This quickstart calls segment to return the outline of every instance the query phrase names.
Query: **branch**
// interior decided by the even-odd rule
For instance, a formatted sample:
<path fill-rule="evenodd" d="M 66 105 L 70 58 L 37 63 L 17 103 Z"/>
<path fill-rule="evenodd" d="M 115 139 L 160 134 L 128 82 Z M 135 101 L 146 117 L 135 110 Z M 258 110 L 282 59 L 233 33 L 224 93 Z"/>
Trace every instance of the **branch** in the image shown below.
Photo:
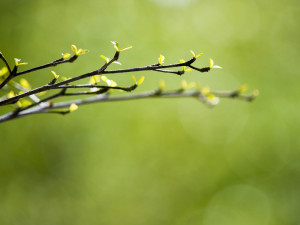
<path fill-rule="evenodd" d="M 84 99 L 79 99 L 68 101 L 55 103 L 47 102 L 49 103 L 40 104 L 32 108 L 28 108 L 18 112 L 19 113 L 8 113 L 0 117 L 0 122 L 2 122 L 26 116 L 33 114 L 48 113 L 58 113 L 58 111 L 53 111 L 54 109 L 65 108 L 69 108 L 72 104 L 81 105 L 89 104 L 99 102 L 107 102 L 122 101 L 142 99 L 153 98 L 194 98 L 206 103 L 211 106 L 214 105 L 210 101 L 208 95 L 204 94 L 200 91 L 186 91 L 178 90 L 170 92 L 163 92 L 159 89 L 157 90 L 148 91 L 137 94 L 127 95 L 111 96 L 108 94 L 103 94 L 88 98 Z M 249 95 L 234 95 L 232 91 L 226 91 L 222 92 L 213 92 L 215 97 L 228 98 L 234 98 L 247 101 L 252 101 L 256 96 L 255 94 Z M 66 109 L 63 113 L 64 114 L 68 113 Z M 60 110 L 59 114 L 62 114 Z M 56 94 L 60 96 L 60 94 Z"/>
<path fill-rule="evenodd" d="M 134 84 L 126 87 L 118 86 L 116 82 L 110 80 L 104 75 L 130 73 L 144 71 L 150 71 L 169 74 L 182 75 L 193 70 L 200 72 L 208 72 L 212 69 L 221 67 L 214 64 L 212 59 L 209 59 L 209 67 L 199 68 L 192 65 L 203 53 L 197 55 L 191 50 L 193 57 L 187 61 L 182 60 L 178 63 L 163 65 L 165 57 L 161 55 L 158 59 L 158 63 L 140 67 L 112 70 L 107 70 L 112 63 L 117 63 L 121 52 L 131 48 L 131 47 L 120 49 L 118 42 L 112 42 L 116 51 L 111 59 L 101 55 L 105 62 L 101 67 L 74 77 L 65 79 L 58 81 L 59 75 L 52 71 L 54 78 L 43 85 L 32 89 L 28 82 L 23 77 L 20 81 L 20 84 L 12 80 L 16 77 L 36 71 L 66 63 L 72 63 L 82 54 L 88 52 L 87 50 L 79 49 L 74 45 L 72 45 L 73 57 L 70 53 L 63 54 L 62 58 L 49 63 L 20 72 L 17 71 L 20 66 L 28 63 L 20 63 L 20 59 L 15 59 L 15 65 L 12 70 L 1 52 L 0 57 L 7 69 L 0 71 L 0 76 L 3 76 L 8 71 L 8 75 L 0 85 L 0 89 L 6 87 L 2 90 L 10 92 L 0 98 L 0 107 L 9 104 L 14 104 L 16 110 L 0 116 L 0 122 L 11 120 L 33 114 L 46 113 L 53 113 L 65 115 L 77 109 L 79 105 L 87 104 L 97 102 L 103 102 L 122 101 L 135 99 L 152 98 L 182 98 L 189 97 L 196 98 L 207 105 L 212 106 L 218 103 L 220 98 L 235 98 L 247 101 L 251 101 L 257 96 L 258 92 L 255 92 L 251 95 L 245 95 L 241 94 L 248 88 L 244 85 L 235 91 L 211 92 L 208 87 L 201 88 L 198 84 L 197 90 L 190 90 L 195 87 L 195 83 L 188 84 L 185 80 L 182 83 L 182 88 L 172 91 L 164 91 L 166 86 L 162 82 L 159 89 L 136 94 L 110 95 L 110 91 L 115 90 L 121 90 L 127 92 L 133 92 L 143 81 L 145 77 L 141 77 L 138 81 L 133 77 Z M 59 98 L 63 96 L 68 97 L 73 96 L 89 96 L 94 94 L 95 96 L 83 99 L 80 97 L 74 100 L 59 102 Z M 56 92 L 42 99 L 38 98 L 35 94 L 40 94 L 46 91 Z M 92 78 L 88 84 L 70 84 L 76 81 L 80 81 L 86 78 Z M 99 80 L 103 80 L 108 85 L 98 85 Z M 17 95 L 13 94 L 15 89 L 22 91 Z M 84 88 L 90 90 L 77 91 Z M 26 100 L 28 96 L 33 102 Z M 60 108 L 66 108 L 61 111 Z"/>

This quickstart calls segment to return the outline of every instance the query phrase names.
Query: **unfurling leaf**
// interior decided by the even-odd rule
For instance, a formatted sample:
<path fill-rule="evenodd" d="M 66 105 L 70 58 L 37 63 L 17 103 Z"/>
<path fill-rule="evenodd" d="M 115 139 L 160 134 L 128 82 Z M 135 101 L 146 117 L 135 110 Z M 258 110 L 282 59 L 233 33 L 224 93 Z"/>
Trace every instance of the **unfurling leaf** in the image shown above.
<path fill-rule="evenodd" d="M 5 75 L 8 71 L 7 67 L 4 67 L 0 69 L 0 77 Z"/>
<path fill-rule="evenodd" d="M 54 79 L 58 79 L 59 78 L 59 74 L 58 76 L 55 71 L 51 71 L 52 75 L 53 73 Z"/>
<path fill-rule="evenodd" d="M 208 95 L 210 92 L 210 88 L 206 86 L 205 88 L 204 86 L 201 92 L 203 95 Z"/>
<path fill-rule="evenodd" d="M 70 57 L 72 55 L 68 53 L 62 53 L 62 57 L 64 60 Z"/>
<path fill-rule="evenodd" d="M 194 70 L 195 69 L 190 68 L 183 71 L 188 72 L 190 72 Z"/>
<path fill-rule="evenodd" d="M 120 52 L 131 49 L 132 47 L 133 46 L 128 46 L 126 47 L 121 49 Z"/>
<path fill-rule="evenodd" d="M 20 85 L 24 88 L 28 90 L 32 89 L 31 88 L 31 87 L 29 83 L 26 79 L 22 78 L 21 80 L 20 78 Z"/>
<path fill-rule="evenodd" d="M 31 105 L 31 102 L 25 99 L 21 99 L 23 100 L 19 100 L 17 103 L 18 107 L 21 107 L 19 108 L 25 107 Z"/>
<path fill-rule="evenodd" d="M 160 65 L 164 63 L 165 57 L 163 55 L 159 55 L 161 56 L 158 58 L 158 64 Z"/>
<path fill-rule="evenodd" d="M 210 57 L 209 61 L 210 65 L 209 67 L 210 69 L 215 68 L 223 68 L 217 65 L 214 65 L 214 63 L 212 59 Z"/>
<path fill-rule="evenodd" d="M 114 45 L 114 49 L 115 48 L 117 52 L 121 52 L 132 48 L 132 46 L 130 46 L 120 49 L 119 47 L 119 43 L 116 41 L 112 41 L 110 42 Z"/>
<path fill-rule="evenodd" d="M 121 62 L 115 61 L 111 62 L 114 64 L 122 65 Z"/>
<path fill-rule="evenodd" d="M 132 78 L 135 84 L 137 84 L 137 80 L 136 80 L 135 76 L 132 76 Z"/>
<path fill-rule="evenodd" d="M 243 85 L 236 91 L 240 94 L 243 93 L 247 90 L 248 90 L 248 86 L 247 85 Z"/>
<path fill-rule="evenodd" d="M 193 50 L 190 50 L 190 51 L 193 56 L 194 59 L 195 57 L 195 59 L 203 55 L 203 53 L 201 53 L 197 55 L 195 54 Z"/>
<path fill-rule="evenodd" d="M 207 102 L 208 104 L 212 106 L 217 105 L 219 103 L 220 99 L 214 95 L 213 94 L 209 94 L 206 96 Z"/>
<path fill-rule="evenodd" d="M 7 98 L 11 98 L 15 96 L 14 91 L 11 90 L 7 95 Z"/>
<path fill-rule="evenodd" d="M 91 77 L 89 83 L 90 84 L 98 84 L 96 83 L 100 82 L 100 75 L 95 75 Z"/>
<path fill-rule="evenodd" d="M 165 81 L 164 80 L 160 80 L 159 83 L 159 89 L 163 91 L 164 90 L 166 89 Z"/>
<path fill-rule="evenodd" d="M 76 54 L 77 53 L 77 49 L 76 45 L 71 45 L 71 47 L 72 51 Z"/>
<path fill-rule="evenodd" d="M 110 59 L 102 55 L 99 56 L 103 59 L 104 59 L 104 60 L 107 64 L 110 60 Z"/>
<path fill-rule="evenodd" d="M 106 82 L 108 86 L 114 87 L 118 85 L 117 84 L 115 81 L 109 79 L 105 76 L 101 76 L 101 79 L 105 82 Z"/>
<path fill-rule="evenodd" d="M 26 65 L 29 63 L 26 62 L 20 63 L 21 59 L 14 58 L 15 62 L 16 67 L 17 66 Z"/>
<path fill-rule="evenodd" d="M 188 87 L 187 81 L 186 80 L 182 80 L 182 90 L 186 90 Z"/>
<path fill-rule="evenodd" d="M 72 51 L 76 54 L 75 55 L 79 56 L 78 55 L 84 54 L 88 52 L 88 50 L 84 49 L 86 50 L 81 49 L 77 49 L 76 45 L 72 45 L 71 47 Z"/>
<path fill-rule="evenodd" d="M 137 84 L 138 86 L 142 84 L 145 78 L 143 75 L 137 82 Z"/>
<path fill-rule="evenodd" d="M 180 63 L 184 63 L 186 62 L 182 59 L 181 58 Z M 185 71 L 186 66 L 182 66 L 182 70 Z"/>
<path fill-rule="evenodd" d="M 120 51 L 119 48 L 119 43 L 116 41 L 111 41 L 111 42 L 114 46 L 114 47 L 118 53 Z"/>
<path fill-rule="evenodd" d="M 69 108 L 69 111 L 72 112 L 78 109 L 78 105 L 77 105 L 74 103 L 72 103 Z"/>

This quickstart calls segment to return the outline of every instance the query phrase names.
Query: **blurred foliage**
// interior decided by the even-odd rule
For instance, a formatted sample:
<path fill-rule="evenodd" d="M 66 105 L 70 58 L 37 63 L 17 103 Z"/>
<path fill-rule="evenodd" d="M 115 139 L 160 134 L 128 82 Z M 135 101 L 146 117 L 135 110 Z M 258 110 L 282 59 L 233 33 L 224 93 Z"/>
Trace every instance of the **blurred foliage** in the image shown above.
<path fill-rule="evenodd" d="M 224 69 L 205 74 L 192 72 L 183 77 L 172 75 L 151 73 L 134 74 L 136 76 L 145 75 L 146 80 L 140 90 L 148 90 L 157 87 L 160 79 L 164 79 L 167 87 L 178 87 L 183 79 L 200 82 L 213 90 L 236 89 L 246 82 L 250 89 L 258 88 L 261 96 L 252 103 L 224 100 L 213 110 L 191 99 L 177 100 L 142 100 L 118 103 L 104 103 L 85 106 L 68 116 L 38 115 L 0 124 L 0 224 L 73 224 L 103 224 L 107 225 L 128 224 L 222 225 L 299 224 L 300 192 L 300 148 L 299 79 L 299 1 L 291 0 L 206 1 L 194 0 L 168 0 L 52 1 L 22 0 L 16 2 L 1 0 L 0 29 L 0 49 L 12 65 L 15 57 L 29 63 L 28 68 L 56 59 L 63 52 L 69 52 L 69 45 L 74 44 L 89 49 L 89 53 L 73 64 L 65 65 L 55 68 L 56 73 L 67 76 L 93 70 L 100 65 L 99 55 L 113 56 L 110 41 L 115 39 L 125 46 L 132 45 L 133 49 L 120 57 L 123 67 L 129 67 L 155 63 L 160 54 L 164 54 L 166 63 L 176 62 L 181 58 L 189 59 L 191 50 L 206 53 L 199 62 L 206 66 L 211 56 Z M 50 71 L 36 72 L 25 78 L 34 86 L 51 75 Z M 133 74 L 114 76 L 109 77 L 121 83 L 127 83 Z"/>

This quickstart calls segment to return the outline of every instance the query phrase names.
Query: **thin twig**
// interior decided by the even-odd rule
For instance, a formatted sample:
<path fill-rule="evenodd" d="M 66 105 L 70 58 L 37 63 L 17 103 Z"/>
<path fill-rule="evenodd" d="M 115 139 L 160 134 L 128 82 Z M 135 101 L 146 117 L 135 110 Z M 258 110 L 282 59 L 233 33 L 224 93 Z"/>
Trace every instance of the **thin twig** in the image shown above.
<path fill-rule="evenodd" d="M 51 110 L 61 108 L 66 108 L 73 104 L 80 105 L 89 104 L 97 102 L 106 102 L 121 101 L 142 99 L 149 98 L 182 98 L 193 97 L 203 101 L 203 99 L 206 99 L 206 95 L 202 94 L 201 91 L 178 91 L 178 90 L 171 92 L 161 92 L 161 90 L 155 90 L 151 91 L 148 91 L 137 94 L 126 95 L 110 96 L 106 94 L 98 95 L 89 98 L 83 99 L 78 99 L 69 101 L 54 103 L 50 103 L 40 104 L 32 108 L 28 108 L 24 110 L 19 111 L 15 116 L 13 113 L 8 113 L 4 115 L 0 116 L 0 122 L 2 122 L 26 116 L 32 114 L 51 112 Z M 233 98 L 231 90 L 227 92 L 213 92 L 217 97 L 226 98 Z M 249 101 L 253 100 L 253 95 L 245 96 L 240 95 L 235 97 L 234 98 Z"/>

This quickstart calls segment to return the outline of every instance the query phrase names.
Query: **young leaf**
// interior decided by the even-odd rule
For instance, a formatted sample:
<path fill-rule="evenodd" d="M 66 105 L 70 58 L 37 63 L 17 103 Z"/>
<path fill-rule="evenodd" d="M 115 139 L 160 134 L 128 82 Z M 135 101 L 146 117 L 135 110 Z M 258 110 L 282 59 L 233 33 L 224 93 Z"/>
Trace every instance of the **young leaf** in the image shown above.
<path fill-rule="evenodd" d="M 90 84 L 98 84 L 96 83 L 100 82 L 100 75 L 95 75 L 91 77 L 89 83 Z"/>
<path fill-rule="evenodd" d="M 210 88 L 206 86 L 206 87 L 203 88 L 201 92 L 203 95 L 208 95 L 210 92 Z"/>
<path fill-rule="evenodd" d="M 196 58 L 196 56 L 193 50 L 190 50 L 191 53 L 194 58 Z"/>
<path fill-rule="evenodd" d="M 214 63 L 212 59 L 210 57 L 209 61 L 210 65 L 209 67 L 210 69 L 215 68 L 223 68 L 217 65 L 214 65 Z"/>
<path fill-rule="evenodd" d="M 118 53 L 119 51 L 120 53 L 119 47 L 119 43 L 115 41 L 111 41 L 111 42 L 114 46 L 114 47 Z"/>
<path fill-rule="evenodd" d="M 72 103 L 69 108 L 69 111 L 72 112 L 78 109 L 78 106 L 74 103 Z"/>
<path fill-rule="evenodd" d="M 71 45 L 71 47 L 72 51 L 76 54 L 74 55 L 77 55 L 77 49 L 76 45 Z"/>
<path fill-rule="evenodd" d="M 236 91 L 240 94 L 243 93 L 247 90 L 248 90 L 248 86 L 247 85 L 243 85 Z"/>
<path fill-rule="evenodd" d="M 166 86 L 164 80 L 160 80 L 159 83 L 159 89 L 161 90 L 165 90 Z"/>
<path fill-rule="evenodd" d="M 68 53 L 62 53 L 62 57 L 64 60 L 70 57 L 72 55 Z"/>
<path fill-rule="evenodd" d="M 78 55 L 84 54 L 88 52 L 88 50 L 79 49 L 74 45 L 72 45 L 71 47 L 72 51 L 76 54 L 75 55 L 79 56 Z"/>
<path fill-rule="evenodd" d="M 161 56 L 158 58 L 158 64 L 160 65 L 164 63 L 165 57 L 163 55 L 159 55 Z"/>
<path fill-rule="evenodd" d="M 14 58 L 15 62 L 16 67 L 17 66 L 26 65 L 29 63 L 26 62 L 20 63 L 21 59 Z"/>
<path fill-rule="evenodd" d="M 190 51 L 193 56 L 194 59 L 195 57 L 195 59 L 203 55 L 203 53 L 201 53 L 197 55 L 195 54 L 193 50 L 190 50 Z"/>
<path fill-rule="evenodd" d="M 143 75 L 137 82 L 137 84 L 138 86 L 142 84 L 145 78 Z"/>
<path fill-rule="evenodd" d="M 28 90 L 32 89 L 31 88 L 31 87 L 29 83 L 26 79 L 22 78 L 21 80 L 20 78 L 20 85 L 24 88 Z"/>
<path fill-rule="evenodd" d="M 0 73 L 0 77 L 5 75 L 8 71 L 7 67 L 3 67 L 2 69 L 1 67 Z"/>
<path fill-rule="evenodd" d="M 182 59 L 181 58 L 180 63 L 184 63 L 186 62 Z M 185 71 L 186 66 L 182 66 L 182 70 Z"/>
<path fill-rule="evenodd" d="M 59 74 L 58 76 L 55 71 L 51 71 L 52 75 L 53 73 L 54 79 L 58 79 L 59 78 Z"/>
<path fill-rule="evenodd" d="M 208 104 L 213 106 L 218 104 L 220 100 L 219 98 L 212 94 L 209 94 L 205 97 L 207 98 L 207 102 Z"/>
<path fill-rule="evenodd" d="M 188 87 L 187 81 L 186 80 L 182 80 L 182 90 L 186 90 Z"/>
<path fill-rule="evenodd" d="M 131 46 L 127 46 L 129 47 L 122 48 L 120 51 L 120 52 L 131 49 L 133 47 Z"/>
<path fill-rule="evenodd" d="M 110 60 L 110 59 L 102 55 L 99 56 L 103 59 L 104 59 L 104 60 L 107 64 Z"/>
<path fill-rule="evenodd" d="M 7 98 L 11 98 L 15 96 L 14 91 L 11 90 L 7 95 Z"/>
<path fill-rule="evenodd" d="M 183 71 L 188 72 L 190 72 L 194 70 L 195 69 L 190 68 Z"/>
<path fill-rule="evenodd" d="M 21 107 L 19 108 L 25 107 L 31 105 L 31 102 L 25 99 L 21 99 L 23 100 L 19 100 L 17 103 L 18 107 Z"/>
<path fill-rule="evenodd" d="M 121 62 L 115 61 L 113 61 L 113 65 L 114 64 L 122 65 Z"/>
<path fill-rule="evenodd" d="M 137 80 L 136 80 L 135 76 L 132 76 L 132 78 L 135 84 L 137 84 Z"/>

